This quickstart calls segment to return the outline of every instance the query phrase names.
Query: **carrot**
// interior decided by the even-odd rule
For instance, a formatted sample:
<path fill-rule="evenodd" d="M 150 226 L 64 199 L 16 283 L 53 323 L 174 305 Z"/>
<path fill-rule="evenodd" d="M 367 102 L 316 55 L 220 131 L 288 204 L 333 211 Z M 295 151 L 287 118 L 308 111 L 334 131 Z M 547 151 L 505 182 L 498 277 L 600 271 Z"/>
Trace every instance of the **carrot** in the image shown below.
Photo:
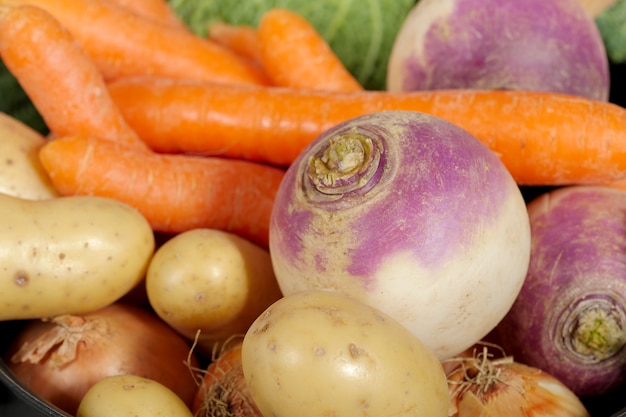
<path fill-rule="evenodd" d="M 55 139 L 42 147 L 39 156 L 42 164 L 56 189 L 63 195 L 95 195 L 117 199 L 134 207 L 144 215 L 156 232 L 177 233 L 200 227 L 214 228 L 235 233 L 264 247 L 268 247 L 269 218 L 276 191 L 285 173 L 282 169 L 247 161 L 195 156 L 159 154 L 143 151 L 114 142 L 80 135 Z"/>
<path fill-rule="evenodd" d="M 606 186 L 612 188 L 619 189 L 625 191 L 626 191 L 626 178 L 605 183 L 601 184 L 598 185 Z"/>
<path fill-rule="evenodd" d="M 305 18 L 296 13 L 279 7 L 267 10 L 262 16 L 257 31 L 260 47 L 260 55 L 263 66 L 275 85 L 299 88 L 340 91 L 358 91 L 364 89 L 347 69 L 322 36 Z"/>
<path fill-rule="evenodd" d="M 482 91 L 460 90 L 395 93 L 380 91 L 366 91 L 347 93 L 297 90 L 285 88 L 221 85 L 192 81 L 136 78 L 109 84 L 109 91 L 130 124 L 150 147 L 159 151 L 215 154 L 273 163 L 279 165 L 289 165 L 316 136 L 332 126 L 353 117 L 382 110 L 408 110 L 424 112 L 443 118 L 466 129 L 498 154 L 518 183 L 522 185 L 559 185 L 573 183 L 595 183 L 616 180 L 626 176 L 626 109 L 614 104 L 554 93 L 522 91 Z"/>
<path fill-rule="evenodd" d="M 174 28 L 188 30 L 187 26 L 184 23 L 174 11 L 166 0 L 109 0 L 110 2 L 134 12 L 140 15 L 157 21 Z"/>
<path fill-rule="evenodd" d="M 14 75 L 41 115 L 53 136 L 75 134 L 85 134 L 94 135 L 147 149 L 145 145 L 128 125 L 108 93 L 107 87 L 100 73 L 90 58 L 72 36 L 51 14 L 40 8 L 26 5 L 27 6 L 0 6 L 0 56 L 9 70 Z"/>
<path fill-rule="evenodd" d="M 209 39 L 231 50 L 241 56 L 261 66 L 260 45 L 258 35 L 256 29 L 249 25 L 242 24 L 237 25 L 216 21 L 209 24 L 207 34 Z"/>
<path fill-rule="evenodd" d="M 151 19 L 144 17 L 104 0 L 0 0 L 5 4 L 32 4 L 47 10 L 60 21 L 81 44 L 94 61 L 106 80 L 127 76 L 146 75 L 201 79 L 219 82 L 254 84 L 264 84 L 268 82 L 265 75 L 230 51 L 210 41 L 190 32 L 168 27 Z"/>

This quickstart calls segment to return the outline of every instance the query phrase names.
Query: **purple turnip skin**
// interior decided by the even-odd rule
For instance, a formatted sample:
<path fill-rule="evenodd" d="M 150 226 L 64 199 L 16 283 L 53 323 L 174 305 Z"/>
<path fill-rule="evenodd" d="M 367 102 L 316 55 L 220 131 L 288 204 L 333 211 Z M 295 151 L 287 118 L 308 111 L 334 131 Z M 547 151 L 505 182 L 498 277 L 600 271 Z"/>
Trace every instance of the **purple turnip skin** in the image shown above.
<path fill-rule="evenodd" d="M 403 91 L 462 88 L 528 90 L 565 93 L 603 101 L 608 100 L 610 78 L 606 50 L 600 33 L 595 23 L 577 0 L 420 0 L 410 12 L 396 38 L 388 64 L 387 89 L 391 91 Z"/>
<path fill-rule="evenodd" d="M 519 188 L 497 156 L 468 132 L 444 120 L 416 112 L 387 111 L 354 118 L 329 129 L 310 144 L 289 168 L 277 193 L 270 224 L 270 252 L 276 276 L 283 294 L 310 289 L 334 290 L 355 297 L 387 313 L 406 326 L 442 359 L 458 354 L 487 334 L 505 315 L 519 292 L 528 267 L 530 252 L 530 230 L 526 207 Z"/>
<path fill-rule="evenodd" d="M 493 332 L 507 352 L 519 361 L 542 369 L 558 378 L 580 397 L 601 395 L 626 382 L 626 193 L 619 190 L 596 186 L 573 186 L 554 190 L 535 199 L 528 204 L 532 239 L 530 264 L 527 277 L 518 298 L 507 315 Z"/>

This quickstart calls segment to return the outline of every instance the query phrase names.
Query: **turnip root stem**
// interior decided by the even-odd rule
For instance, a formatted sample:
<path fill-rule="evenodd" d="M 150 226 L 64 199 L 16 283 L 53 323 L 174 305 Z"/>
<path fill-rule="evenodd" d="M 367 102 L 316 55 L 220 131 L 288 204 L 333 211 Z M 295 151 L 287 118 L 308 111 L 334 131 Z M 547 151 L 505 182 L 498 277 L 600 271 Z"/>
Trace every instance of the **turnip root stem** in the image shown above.
<path fill-rule="evenodd" d="M 615 355 L 626 343 L 626 315 L 623 310 L 618 308 L 613 300 L 605 298 L 585 300 L 581 302 L 565 317 L 562 329 L 565 348 L 580 356 L 590 363 L 599 362 Z"/>
<path fill-rule="evenodd" d="M 330 138 L 328 142 L 316 150 L 308 162 L 308 170 L 303 181 L 307 198 L 314 202 L 335 201 L 345 194 L 352 193 L 362 195 L 372 188 L 381 177 L 382 161 L 381 155 L 385 147 L 373 132 L 351 130 L 338 133 Z"/>

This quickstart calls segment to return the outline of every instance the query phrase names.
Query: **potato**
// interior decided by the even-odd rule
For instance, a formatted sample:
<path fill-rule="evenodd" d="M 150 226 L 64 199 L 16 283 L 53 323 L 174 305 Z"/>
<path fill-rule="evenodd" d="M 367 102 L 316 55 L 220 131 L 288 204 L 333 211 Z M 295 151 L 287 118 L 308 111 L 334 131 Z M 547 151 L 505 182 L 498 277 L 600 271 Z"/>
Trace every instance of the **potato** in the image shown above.
<path fill-rule="evenodd" d="M 0 162 L 0 193 L 22 198 L 36 200 L 57 197 L 58 194 L 40 163 L 38 157 L 39 148 L 47 141 L 41 134 L 20 121 L 0 111 L 0 154 L 3 158 Z"/>
<path fill-rule="evenodd" d="M 232 233 L 214 229 L 199 228 L 180 233 L 163 244 L 155 253 L 150 263 L 146 277 L 146 291 L 151 305 L 159 317 L 188 338 L 195 338 L 197 330 L 201 331 L 198 340 L 198 348 L 205 352 L 211 352 L 215 344 L 223 342 L 235 334 L 243 335 L 255 319 L 271 304 L 282 296 L 275 278 L 269 254 L 267 250 Z"/>
<path fill-rule="evenodd" d="M 333 291 L 309 290 L 287 295 L 273 304 L 255 321 L 246 334 L 242 346 L 242 369 L 253 399 L 263 415 L 276 417 L 305 415 L 310 417 L 317 416 L 349 417 L 358 416 L 430 417 L 447 416 L 449 402 L 446 376 L 441 364 L 433 352 L 403 326 L 389 316 L 357 300 Z"/>
<path fill-rule="evenodd" d="M 116 301 L 142 280 L 154 250 L 155 242 L 154 234 L 147 220 L 136 210 L 125 204 L 109 198 L 89 196 L 61 197 L 44 200 L 29 200 L 0 194 L 0 293 L 0 320 L 27 319 L 53 316 L 63 314 L 80 314 L 92 311 Z"/>
<path fill-rule="evenodd" d="M 170 389 L 155 381 L 135 375 L 117 375 L 102 379 L 91 387 L 84 396 L 76 413 L 76 417 L 109 417 L 113 416 L 124 417 L 194 417 L 185 403 Z"/>

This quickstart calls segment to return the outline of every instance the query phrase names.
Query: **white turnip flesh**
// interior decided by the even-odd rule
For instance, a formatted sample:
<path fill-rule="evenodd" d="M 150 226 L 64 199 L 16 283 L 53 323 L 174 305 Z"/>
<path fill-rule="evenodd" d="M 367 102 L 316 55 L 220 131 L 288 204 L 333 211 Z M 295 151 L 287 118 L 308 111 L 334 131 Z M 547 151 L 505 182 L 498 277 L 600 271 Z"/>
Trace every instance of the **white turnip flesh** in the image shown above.
<path fill-rule="evenodd" d="M 391 91 L 404 91 L 467 88 L 548 91 L 582 96 L 587 98 L 605 101 L 609 98 L 609 64 L 602 37 L 593 19 L 577 0 L 420 0 L 409 13 L 396 37 L 388 64 L 387 89 Z"/>
<path fill-rule="evenodd" d="M 590 397 L 604 394 L 626 383 L 626 192 L 598 186 L 572 186 L 551 191 L 532 200 L 528 205 L 532 238 L 530 265 L 522 290 L 510 311 L 493 332 L 500 343 L 516 360 L 541 369 L 555 376 L 579 396 Z"/>
<path fill-rule="evenodd" d="M 497 156 L 468 132 L 444 120 L 418 112 L 386 111 L 358 117 L 335 126 L 316 138 L 289 168 L 276 196 L 270 227 L 270 253 L 277 280 L 283 294 L 312 289 L 339 291 L 373 306 L 386 313 L 404 325 L 442 359 L 458 354 L 490 332 L 510 308 L 520 289 L 528 267 L 530 248 L 530 230 L 526 207 L 519 188 Z"/>

